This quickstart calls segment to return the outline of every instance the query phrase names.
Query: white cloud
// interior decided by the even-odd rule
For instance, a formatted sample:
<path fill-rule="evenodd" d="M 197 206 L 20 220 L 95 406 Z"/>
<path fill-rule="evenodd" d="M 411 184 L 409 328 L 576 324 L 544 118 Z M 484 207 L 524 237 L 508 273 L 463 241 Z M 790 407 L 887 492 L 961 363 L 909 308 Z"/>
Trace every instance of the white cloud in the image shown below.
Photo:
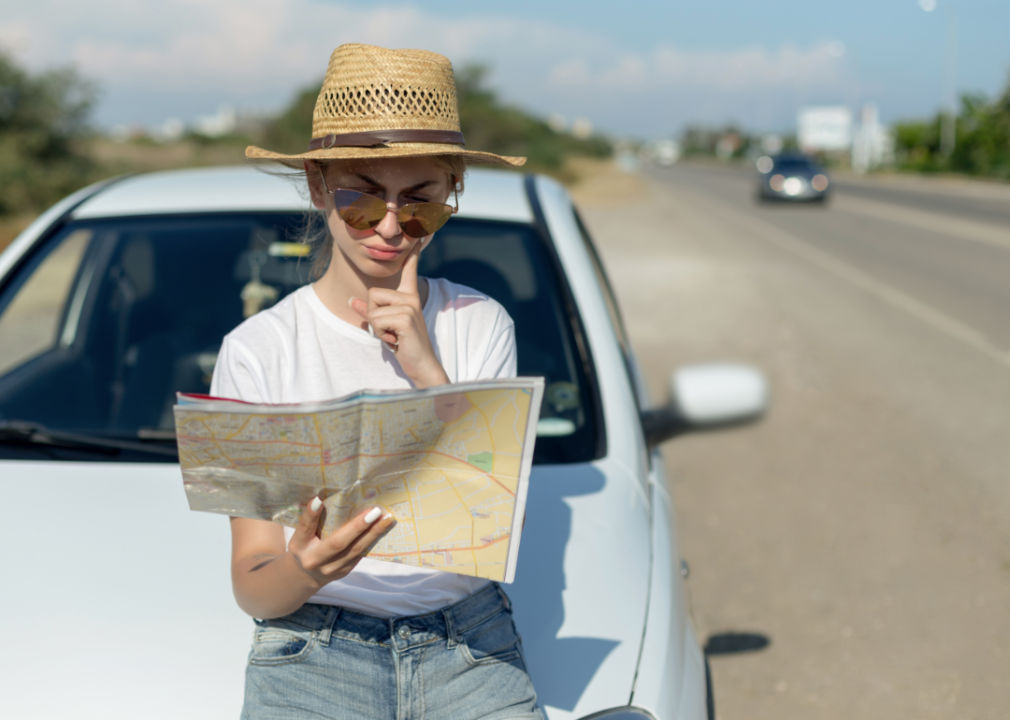
<path fill-rule="evenodd" d="M 592 87 L 613 90 L 632 88 L 659 90 L 683 87 L 706 87 L 722 90 L 808 86 L 837 81 L 842 77 L 843 69 L 836 43 L 820 43 L 808 48 L 799 48 L 787 45 L 774 49 L 751 47 L 721 51 L 707 50 L 684 50 L 665 45 L 643 55 L 611 57 L 594 52 L 591 57 L 581 56 L 562 60 L 553 67 L 548 76 L 551 84 L 559 88 Z"/>
<path fill-rule="evenodd" d="M 688 50 L 668 45 L 652 48 L 625 47 L 612 38 L 573 28 L 490 14 L 460 18 L 427 12 L 422 5 L 388 7 L 307 0 L 214 0 L 162 0 L 156 4 L 130 0 L 93 0 L 87 4 L 36 0 L 7 10 L 0 42 L 33 68 L 72 64 L 104 90 L 100 113 L 119 122 L 156 122 L 169 115 L 190 116 L 212 112 L 222 103 L 247 108 L 279 108 L 296 92 L 322 77 L 330 50 L 341 42 L 363 42 L 395 47 L 423 47 L 447 54 L 458 65 L 479 60 L 491 69 L 489 80 L 509 102 L 520 104 L 542 115 L 588 116 L 599 126 L 618 131 L 649 132 L 647 116 L 660 116 L 655 103 L 663 103 L 666 124 L 678 114 L 665 106 L 676 105 L 679 92 L 705 93 L 705 104 L 731 112 L 745 96 L 753 103 L 754 93 L 842 87 L 847 80 L 838 43 L 821 43 L 805 47 L 756 47 L 721 50 Z"/>

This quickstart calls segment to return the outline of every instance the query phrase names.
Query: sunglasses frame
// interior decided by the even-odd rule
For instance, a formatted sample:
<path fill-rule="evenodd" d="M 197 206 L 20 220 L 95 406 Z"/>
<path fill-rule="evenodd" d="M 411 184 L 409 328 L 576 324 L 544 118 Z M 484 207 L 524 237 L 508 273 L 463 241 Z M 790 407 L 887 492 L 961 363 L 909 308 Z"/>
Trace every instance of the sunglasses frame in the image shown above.
<path fill-rule="evenodd" d="M 432 234 L 442 227 L 452 215 L 459 213 L 457 188 L 453 187 L 454 204 L 425 201 L 409 203 L 394 207 L 383 198 L 373 194 L 339 187 L 331 190 L 326 181 L 324 172 L 320 166 L 320 177 L 325 191 L 332 199 L 337 213 L 341 220 L 351 227 L 358 230 L 374 229 L 385 217 L 391 210 L 396 214 L 397 224 L 404 233 L 411 237 L 425 237 Z M 366 227 L 358 227 L 347 220 L 341 212 L 350 205 L 337 205 L 336 194 L 341 192 L 346 193 L 352 193 L 358 196 L 372 199 L 383 204 L 385 211 L 382 216 L 374 221 L 366 220 Z M 415 236 L 410 233 L 405 226 L 410 220 L 416 220 L 416 216 L 412 215 L 405 219 L 400 215 L 405 210 L 409 212 L 419 206 L 435 206 L 447 209 L 448 213 L 438 226 L 431 230 L 425 231 L 421 236 Z"/>

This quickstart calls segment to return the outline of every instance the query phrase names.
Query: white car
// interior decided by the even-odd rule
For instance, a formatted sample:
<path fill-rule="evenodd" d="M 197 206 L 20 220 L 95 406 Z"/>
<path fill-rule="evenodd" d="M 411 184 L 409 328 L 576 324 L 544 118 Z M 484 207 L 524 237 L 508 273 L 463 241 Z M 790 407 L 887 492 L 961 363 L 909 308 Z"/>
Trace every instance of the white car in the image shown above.
<path fill-rule="evenodd" d="M 209 718 L 238 717 L 252 624 L 231 598 L 228 534 L 225 517 L 189 511 L 176 458 L 171 409 L 176 391 L 206 391 L 221 337 L 240 321 L 306 281 L 310 261 L 296 242 L 309 203 L 295 181 L 247 167 L 158 172 L 114 179 L 82 190 L 48 210 L 0 256 L 0 489 L 3 499 L 3 592 L 0 718 Z M 705 660 L 690 624 L 670 502 L 657 445 L 677 433 L 754 420 L 766 409 L 762 375 L 744 366 L 697 366 L 672 372 L 670 401 L 650 407 L 602 266 L 564 188 L 546 177 L 473 170 L 460 209 L 422 256 L 422 274 L 445 276 L 483 290 L 503 303 L 516 321 L 520 374 L 545 376 L 546 386 L 516 580 L 508 589 L 538 695 L 549 718 L 646 718 L 698 720 L 713 716 Z"/>

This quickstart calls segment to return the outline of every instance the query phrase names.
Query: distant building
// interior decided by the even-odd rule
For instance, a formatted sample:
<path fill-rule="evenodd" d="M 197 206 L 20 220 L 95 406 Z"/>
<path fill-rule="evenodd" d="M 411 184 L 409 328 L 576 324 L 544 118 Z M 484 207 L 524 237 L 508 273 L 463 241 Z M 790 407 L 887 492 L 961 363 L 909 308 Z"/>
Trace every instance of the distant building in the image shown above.
<path fill-rule="evenodd" d="M 588 119 L 579 117 L 574 120 L 571 127 L 571 134 L 578 139 L 586 139 L 590 138 L 593 132 L 593 128 L 591 123 Z"/>
<path fill-rule="evenodd" d="M 860 116 L 860 124 L 854 134 L 851 151 L 851 163 L 854 170 L 861 173 L 892 162 L 894 157 L 894 142 L 891 133 L 880 123 L 878 108 L 871 104 L 863 107 Z"/>
<path fill-rule="evenodd" d="M 651 144 L 648 155 L 656 164 L 667 166 L 675 164 L 679 160 L 681 153 L 681 147 L 679 142 L 673 139 L 660 139 Z"/>
<path fill-rule="evenodd" d="M 235 131 L 237 124 L 237 112 L 230 106 L 222 105 L 215 114 L 198 117 L 193 123 L 193 129 L 200 134 L 211 138 L 224 136 Z"/>

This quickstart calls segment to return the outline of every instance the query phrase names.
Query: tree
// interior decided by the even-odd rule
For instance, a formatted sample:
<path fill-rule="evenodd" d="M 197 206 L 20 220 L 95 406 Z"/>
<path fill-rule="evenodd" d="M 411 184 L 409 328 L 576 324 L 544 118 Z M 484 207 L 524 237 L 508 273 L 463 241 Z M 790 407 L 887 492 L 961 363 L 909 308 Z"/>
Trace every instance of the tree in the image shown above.
<path fill-rule="evenodd" d="M 942 117 L 938 114 L 926 121 L 914 121 L 899 123 L 894 128 L 896 150 L 901 167 L 919 171 L 952 171 L 984 176 L 1010 179 L 1010 78 L 998 99 L 991 100 L 980 94 L 966 94 L 962 96 L 960 113 L 957 118 L 954 150 L 948 157 L 942 152 L 941 133 Z"/>
<path fill-rule="evenodd" d="M 290 106 L 268 123 L 264 133 L 263 144 L 280 152 L 295 154 L 304 152 L 311 138 L 313 109 L 319 92 L 320 82 L 314 86 L 306 88 L 297 93 Z"/>
<path fill-rule="evenodd" d="M 94 165 L 87 153 L 86 142 L 90 135 L 89 116 L 95 95 L 95 88 L 71 69 L 54 70 L 32 75 L 19 67 L 11 57 L 0 51 L 0 189 L 0 215 L 39 210 L 90 180 Z"/>
<path fill-rule="evenodd" d="M 527 170 L 559 171 L 568 155 L 607 157 L 612 153 L 611 142 L 599 136 L 580 138 L 554 129 L 545 121 L 516 108 L 503 105 L 492 90 L 486 86 L 487 68 L 481 65 L 467 65 L 456 73 L 461 125 L 468 146 L 505 155 L 528 156 Z"/>

